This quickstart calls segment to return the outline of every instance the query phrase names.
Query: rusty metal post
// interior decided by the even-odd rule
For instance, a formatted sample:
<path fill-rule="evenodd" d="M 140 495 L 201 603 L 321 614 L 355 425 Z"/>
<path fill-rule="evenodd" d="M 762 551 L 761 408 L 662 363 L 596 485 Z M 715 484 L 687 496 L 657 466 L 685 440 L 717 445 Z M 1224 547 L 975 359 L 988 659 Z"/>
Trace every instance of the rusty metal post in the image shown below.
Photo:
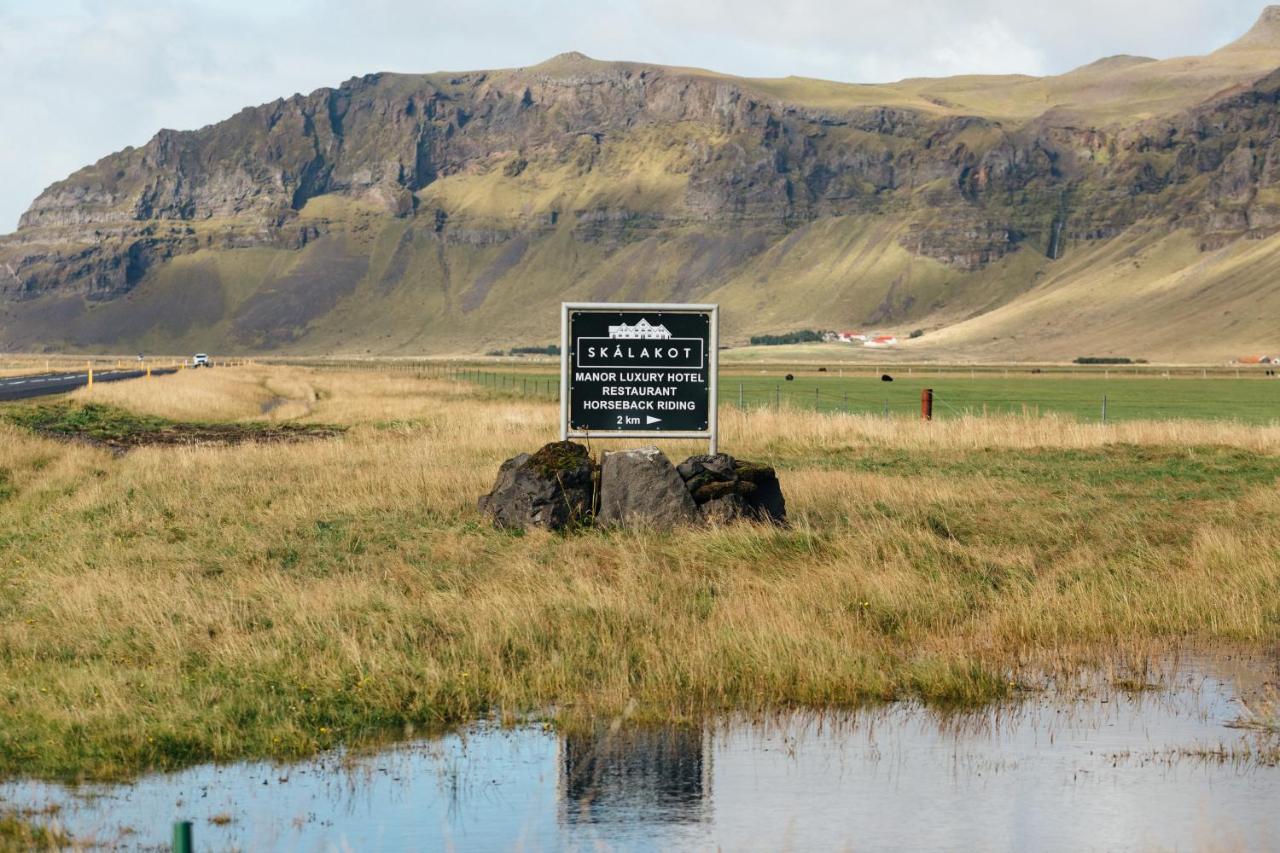
<path fill-rule="evenodd" d="M 933 389 L 926 388 L 921 390 L 921 418 L 927 421 L 932 420 L 933 410 Z"/>

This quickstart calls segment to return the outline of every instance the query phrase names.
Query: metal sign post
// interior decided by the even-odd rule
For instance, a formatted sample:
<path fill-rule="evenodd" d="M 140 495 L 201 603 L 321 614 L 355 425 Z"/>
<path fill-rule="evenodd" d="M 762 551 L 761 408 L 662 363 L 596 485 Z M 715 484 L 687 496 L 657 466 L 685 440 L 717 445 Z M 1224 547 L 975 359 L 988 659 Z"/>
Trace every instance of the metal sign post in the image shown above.
<path fill-rule="evenodd" d="M 717 453 L 718 333 L 718 305 L 623 303 L 562 303 L 561 344 L 561 439 L 597 437 L 708 439 L 711 454 Z"/>

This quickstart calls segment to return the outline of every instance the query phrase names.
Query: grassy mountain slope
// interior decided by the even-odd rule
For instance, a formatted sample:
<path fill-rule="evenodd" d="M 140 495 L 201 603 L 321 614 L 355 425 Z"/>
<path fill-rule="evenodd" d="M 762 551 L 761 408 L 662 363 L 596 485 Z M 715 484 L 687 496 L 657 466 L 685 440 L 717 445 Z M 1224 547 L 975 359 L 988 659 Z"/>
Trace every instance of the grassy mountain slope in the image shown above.
<path fill-rule="evenodd" d="M 905 348 L 924 357 L 1054 358 L 1113 353 L 1163 359 L 1217 359 L 1280 347 L 1266 318 L 1280 308 L 1274 273 L 1280 218 L 1280 30 L 1280 10 L 1272 7 L 1243 39 L 1208 56 L 1163 60 L 1113 56 L 1056 77 L 961 77 L 865 86 L 802 79 L 748 80 L 701 70 L 602 62 L 570 53 L 531 68 L 457 74 L 375 75 L 258 107 L 196 132 L 163 131 L 144 147 L 118 152 L 50 187 L 33 204 L 17 233 L 0 238 L 0 349 L 45 348 L 379 353 L 472 352 L 555 340 L 561 299 L 719 301 L 730 343 L 754 333 L 804 327 L 930 330 Z"/>
<path fill-rule="evenodd" d="M 948 78 L 920 78 L 882 85 L 856 85 L 793 77 L 776 80 L 751 80 L 759 89 L 787 101 L 826 108 L 884 105 L 949 115 L 978 115 L 1008 121 L 1028 121 L 1052 109 L 1067 110 L 1083 122 L 1100 125 L 1127 124 L 1187 109 L 1219 94 L 1264 75 L 1277 67 L 1277 47 L 1280 43 L 1280 7 L 1267 7 L 1253 28 L 1238 40 L 1206 56 L 1179 57 L 1162 60 L 1131 56 L 1107 57 L 1063 74 L 1040 78 L 1023 75 L 965 75 Z"/>
<path fill-rule="evenodd" d="M 980 316 L 947 327 L 904 347 L 925 357 L 938 357 L 955 348 L 974 356 L 995 359 L 1010 357 L 1063 360 L 1082 355 L 1145 356 L 1174 361 L 1219 362 L 1244 354 L 1280 352 L 1277 318 L 1280 312 L 1280 235 L 1257 241 L 1240 241 L 1203 253 L 1193 235 L 1184 231 L 1148 232 L 1137 230 L 1076 255 L 1071 261 L 1047 266 L 1031 290 Z"/>

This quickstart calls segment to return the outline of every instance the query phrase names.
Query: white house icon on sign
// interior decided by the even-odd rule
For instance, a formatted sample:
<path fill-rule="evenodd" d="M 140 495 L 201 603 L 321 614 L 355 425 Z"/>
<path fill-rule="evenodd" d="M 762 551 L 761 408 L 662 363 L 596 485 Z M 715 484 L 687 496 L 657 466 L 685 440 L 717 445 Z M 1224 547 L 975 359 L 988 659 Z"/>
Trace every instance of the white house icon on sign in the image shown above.
<path fill-rule="evenodd" d="M 633 325 L 624 324 L 608 326 L 608 336 L 612 339 L 668 339 L 672 337 L 671 333 L 663 324 L 651 325 L 645 318 L 641 318 L 638 322 Z"/>

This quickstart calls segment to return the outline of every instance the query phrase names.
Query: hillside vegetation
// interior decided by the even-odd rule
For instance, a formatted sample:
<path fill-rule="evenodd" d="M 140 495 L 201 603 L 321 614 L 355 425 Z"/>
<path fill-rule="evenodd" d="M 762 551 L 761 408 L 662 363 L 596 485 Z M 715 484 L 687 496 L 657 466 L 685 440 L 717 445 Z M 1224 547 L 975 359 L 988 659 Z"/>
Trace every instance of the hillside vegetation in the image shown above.
<path fill-rule="evenodd" d="M 1070 358 L 1083 352 L 1210 362 L 1280 348 L 1270 317 L 1280 316 L 1280 288 L 1274 284 L 1280 220 L 1280 7 L 1269 7 L 1245 37 L 1206 56 L 1166 59 L 1114 56 L 1054 77 L 976 76 L 858 85 L 794 78 L 763 80 L 566 54 L 530 68 L 418 75 L 379 73 L 245 110 L 199 131 L 161 131 L 144 146 L 115 153 L 51 186 L 34 201 L 15 234 L 0 238 L 0 350 L 109 349 L 394 353 L 482 352 L 552 343 L 561 299 L 715 301 L 723 305 L 726 341 L 806 327 L 931 332 L 903 345 L 921 358 Z"/>
<path fill-rule="evenodd" d="M 748 711 L 913 698 L 940 706 L 981 704 L 1043 685 L 1043 676 L 1106 660 L 1140 677 L 1145 656 L 1189 644 L 1276 643 L 1280 634 L 1280 428 L 1181 420 L 1098 425 L 1057 417 L 961 417 L 925 424 L 912 417 L 831 416 L 791 409 L 722 412 L 722 448 L 778 467 L 792 526 L 727 525 L 699 532 L 510 533 L 493 530 L 475 508 L 503 458 L 538 447 L 555 434 L 556 405 L 411 373 L 253 366 L 182 373 L 79 391 L 57 414 L 62 424 L 111 422 L 115 431 L 178 420 L 229 425 L 338 424 L 346 431 L 305 443 L 138 447 L 126 453 L 31 432 L 40 403 L 0 405 L 0 773 L 93 779 L 250 755 L 289 757 L 337 744 L 412 734 L 491 714 L 554 714 L 565 726 L 594 712 L 668 721 L 720 709 Z M 671 442 L 663 449 L 677 459 L 702 447 Z"/>

